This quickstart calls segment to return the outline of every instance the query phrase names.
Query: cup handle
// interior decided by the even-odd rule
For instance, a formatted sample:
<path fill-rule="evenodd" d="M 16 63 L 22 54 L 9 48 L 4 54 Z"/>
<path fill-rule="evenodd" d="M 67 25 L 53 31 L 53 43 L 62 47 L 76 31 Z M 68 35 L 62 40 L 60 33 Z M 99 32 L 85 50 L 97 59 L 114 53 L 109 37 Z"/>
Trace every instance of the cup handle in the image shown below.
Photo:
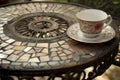
<path fill-rule="evenodd" d="M 112 19 L 111 14 L 110 16 L 109 14 L 107 19 L 109 19 L 107 23 L 106 23 L 104 27 L 103 25 L 103 29 L 107 27 L 109 24 L 110 26 L 111 21 L 112 23 Z"/>

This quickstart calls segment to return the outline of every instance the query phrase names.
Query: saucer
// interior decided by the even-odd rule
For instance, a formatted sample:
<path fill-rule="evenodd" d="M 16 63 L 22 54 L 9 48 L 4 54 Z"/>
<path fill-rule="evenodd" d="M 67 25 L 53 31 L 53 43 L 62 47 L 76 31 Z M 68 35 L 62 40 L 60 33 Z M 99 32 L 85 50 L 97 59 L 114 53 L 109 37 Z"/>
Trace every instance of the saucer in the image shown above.
<path fill-rule="evenodd" d="M 115 33 L 114 29 L 110 26 L 108 26 L 102 30 L 102 31 L 99 36 L 98 36 L 94 38 L 90 38 L 83 36 L 83 33 L 81 32 L 79 23 L 76 23 L 72 25 L 68 28 L 67 33 L 67 35 L 71 38 L 77 41 L 88 43 L 99 43 L 106 42 L 114 38 L 115 37 Z"/>

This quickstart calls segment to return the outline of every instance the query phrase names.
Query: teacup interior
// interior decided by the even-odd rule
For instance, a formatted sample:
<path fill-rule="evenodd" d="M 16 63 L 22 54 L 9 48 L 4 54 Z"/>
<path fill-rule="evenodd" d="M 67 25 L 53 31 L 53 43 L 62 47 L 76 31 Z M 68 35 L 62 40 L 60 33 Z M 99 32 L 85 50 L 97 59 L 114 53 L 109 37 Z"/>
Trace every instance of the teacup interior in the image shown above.
<path fill-rule="evenodd" d="M 107 15 L 104 11 L 96 9 L 88 9 L 81 11 L 76 14 L 77 17 L 82 20 L 89 21 L 101 21 L 106 19 L 107 17 Z"/>

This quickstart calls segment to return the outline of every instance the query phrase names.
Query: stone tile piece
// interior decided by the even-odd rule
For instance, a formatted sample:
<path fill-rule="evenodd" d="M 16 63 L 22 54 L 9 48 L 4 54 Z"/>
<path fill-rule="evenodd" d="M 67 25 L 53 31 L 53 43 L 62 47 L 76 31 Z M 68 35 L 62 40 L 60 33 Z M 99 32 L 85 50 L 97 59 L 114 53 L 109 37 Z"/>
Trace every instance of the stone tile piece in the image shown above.
<path fill-rule="evenodd" d="M 59 47 L 59 45 L 56 41 L 56 43 L 52 43 L 50 44 L 50 48 Z"/>
<path fill-rule="evenodd" d="M 0 53 L 2 53 L 4 51 L 0 49 Z"/>
<path fill-rule="evenodd" d="M 66 49 L 62 51 L 65 52 L 66 54 L 70 54 L 74 53 Z"/>
<path fill-rule="evenodd" d="M 58 55 L 60 56 L 66 56 L 66 54 L 62 53 L 60 54 Z"/>
<path fill-rule="evenodd" d="M 52 48 L 51 51 L 58 51 L 58 49 L 56 48 Z"/>
<path fill-rule="evenodd" d="M 28 43 L 28 46 L 32 47 L 37 45 L 35 44 L 37 43 Z"/>
<path fill-rule="evenodd" d="M 48 53 L 48 49 L 46 48 L 45 47 L 42 51 L 42 53 Z"/>
<path fill-rule="evenodd" d="M 34 47 L 34 49 L 33 47 L 34 51 L 40 53 L 38 52 L 42 52 L 40 51 L 44 49 L 42 48 Z"/>
<path fill-rule="evenodd" d="M 52 60 L 55 61 L 60 60 L 60 58 L 56 56 L 57 57 L 53 57 Z"/>
<path fill-rule="evenodd" d="M 4 64 L 10 64 L 10 61 L 4 60 L 1 62 Z"/>
<path fill-rule="evenodd" d="M 16 61 L 17 60 L 19 56 L 17 55 L 11 54 L 7 59 L 11 61 Z"/>
<path fill-rule="evenodd" d="M 41 56 L 40 59 L 42 62 L 47 61 L 51 60 L 50 59 L 49 56 Z"/>
<path fill-rule="evenodd" d="M 22 42 L 19 42 L 17 41 L 12 44 L 14 45 L 19 45 L 20 46 Z"/>
<path fill-rule="evenodd" d="M 67 60 L 67 57 L 63 56 L 59 58 L 63 59 L 61 60 Z"/>
<path fill-rule="evenodd" d="M 36 56 L 39 56 L 37 57 L 42 56 L 46 56 L 48 54 L 44 53 L 36 53 Z"/>
<path fill-rule="evenodd" d="M 25 46 L 15 46 L 13 49 L 15 50 L 22 51 L 27 47 Z"/>
<path fill-rule="evenodd" d="M 74 58 L 73 59 L 73 60 L 78 61 L 80 60 L 80 57 L 78 56 Z"/>
<path fill-rule="evenodd" d="M 26 52 L 27 52 L 33 47 L 27 47 L 23 50 Z"/>
<path fill-rule="evenodd" d="M 37 47 L 43 47 L 48 48 L 48 43 L 39 43 L 38 42 Z"/>
<path fill-rule="evenodd" d="M 29 60 L 30 56 L 29 54 L 25 54 L 21 56 L 17 61 L 22 62 L 27 62 Z"/>
<path fill-rule="evenodd" d="M 36 53 L 34 49 L 30 49 L 27 53 Z"/>
<path fill-rule="evenodd" d="M 67 49 L 71 47 L 68 45 L 64 45 L 60 46 Z"/>
<path fill-rule="evenodd" d="M 10 46 L 5 47 L 6 50 L 11 49 L 15 46 L 8 45 Z"/>
<path fill-rule="evenodd" d="M 16 40 L 12 39 L 10 39 L 5 42 L 9 43 L 12 43 Z"/>
<path fill-rule="evenodd" d="M 39 65 L 36 63 L 31 63 L 31 66 L 37 67 Z"/>
<path fill-rule="evenodd" d="M 8 45 L 7 43 L 4 43 L 0 44 L 1 47 L 4 47 Z"/>
<path fill-rule="evenodd" d="M 27 62 L 39 62 L 41 61 L 37 58 L 29 58 L 31 59 Z"/>
<path fill-rule="evenodd" d="M 3 53 L 7 54 L 11 54 L 15 51 L 13 50 L 6 50 L 8 51 L 4 51 Z"/>
<path fill-rule="evenodd" d="M 51 52 L 51 56 L 53 57 L 58 55 L 57 54 L 56 52 Z"/>
<path fill-rule="evenodd" d="M 57 62 L 59 61 L 52 61 L 48 63 L 52 66 L 54 66 L 61 65 Z"/>
<path fill-rule="evenodd" d="M 64 45 L 65 41 L 59 41 L 58 43 L 62 45 L 63 43 Z"/>
<path fill-rule="evenodd" d="M 11 65 L 15 65 L 16 66 L 22 64 L 17 62 L 12 62 Z"/>
<path fill-rule="evenodd" d="M 0 54 L 0 58 L 7 58 L 8 55 L 4 54 Z"/>

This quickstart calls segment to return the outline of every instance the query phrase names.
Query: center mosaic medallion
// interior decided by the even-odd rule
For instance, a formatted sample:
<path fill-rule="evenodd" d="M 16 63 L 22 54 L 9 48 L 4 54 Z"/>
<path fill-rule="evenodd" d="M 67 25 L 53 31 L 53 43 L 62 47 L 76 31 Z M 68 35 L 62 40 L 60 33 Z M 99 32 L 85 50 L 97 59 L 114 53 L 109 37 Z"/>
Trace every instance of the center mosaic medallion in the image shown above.
<path fill-rule="evenodd" d="M 47 41 L 58 38 L 64 35 L 69 25 L 68 18 L 69 20 L 68 16 L 67 19 L 64 15 L 53 13 L 32 13 L 30 14 L 24 15 L 16 18 L 12 20 L 9 22 L 8 23 L 8 24 L 4 26 L 4 33 L 8 36 L 10 37 L 21 41 L 21 40 L 24 41 L 32 42 Z"/>

